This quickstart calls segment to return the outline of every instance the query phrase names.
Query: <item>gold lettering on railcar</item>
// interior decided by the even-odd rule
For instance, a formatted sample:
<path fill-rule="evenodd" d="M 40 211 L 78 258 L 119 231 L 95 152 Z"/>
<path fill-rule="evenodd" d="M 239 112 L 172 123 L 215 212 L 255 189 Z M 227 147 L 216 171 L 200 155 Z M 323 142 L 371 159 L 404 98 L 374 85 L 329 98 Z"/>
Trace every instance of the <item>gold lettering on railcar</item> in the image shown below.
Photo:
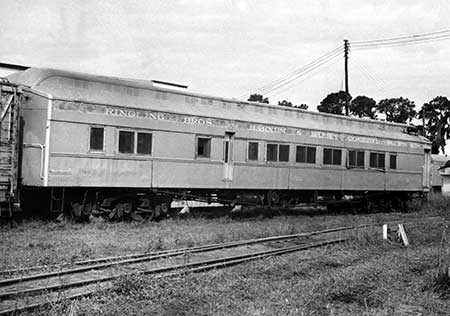
<path fill-rule="evenodd" d="M 363 143 L 396 147 L 423 148 L 422 144 L 411 142 L 364 136 L 351 135 L 343 133 L 336 133 L 323 131 L 319 131 L 261 124 L 255 124 L 230 120 L 190 116 L 175 114 L 123 108 L 117 108 L 101 105 L 69 101 L 71 102 L 55 102 L 54 110 L 62 110 L 86 113 L 103 113 L 104 115 L 128 118 L 135 118 L 162 121 L 166 121 L 190 125 L 210 127 L 218 127 L 233 130 L 241 129 L 256 132 L 276 134 L 285 134 L 302 136 L 337 141 L 359 143 Z"/>
<path fill-rule="evenodd" d="M 310 136 L 311 137 L 323 139 L 336 140 L 340 140 L 339 134 L 327 132 L 319 131 L 311 131 Z"/>
<path fill-rule="evenodd" d="M 249 125 L 248 129 L 252 131 L 262 132 L 267 133 L 286 134 L 287 129 L 284 127 L 271 126 L 263 125 L 257 125 L 249 124 Z"/>

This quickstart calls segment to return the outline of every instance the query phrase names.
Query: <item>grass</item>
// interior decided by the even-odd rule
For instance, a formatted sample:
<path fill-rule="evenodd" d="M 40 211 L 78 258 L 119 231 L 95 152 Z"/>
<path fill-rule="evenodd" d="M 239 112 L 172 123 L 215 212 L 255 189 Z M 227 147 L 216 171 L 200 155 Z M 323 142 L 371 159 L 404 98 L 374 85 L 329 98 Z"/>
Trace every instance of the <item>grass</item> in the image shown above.
<path fill-rule="evenodd" d="M 438 274 L 442 251 L 442 226 L 427 224 L 405 227 L 412 246 L 405 248 L 397 243 L 387 243 L 380 240 L 381 230 L 355 233 L 352 240 L 343 244 L 256 261 L 224 269 L 195 274 L 179 275 L 167 279 L 140 275 L 117 280 L 113 288 L 83 299 L 54 305 L 28 313 L 42 315 L 281 315 L 447 315 L 450 308 L 450 284 Z M 417 212 L 355 215 L 292 216 L 261 219 L 232 220 L 228 218 L 205 219 L 169 220 L 157 223 L 137 224 L 133 223 L 61 224 L 38 222 L 26 222 L 14 228 L 2 230 L 1 249 L 3 255 L 0 262 L 3 267 L 49 263 L 101 256 L 162 249 L 275 235 L 303 232 L 370 222 L 375 223 L 397 219 L 420 218 L 437 215 L 446 217 L 450 201 L 434 195 L 428 202 L 419 206 Z"/>

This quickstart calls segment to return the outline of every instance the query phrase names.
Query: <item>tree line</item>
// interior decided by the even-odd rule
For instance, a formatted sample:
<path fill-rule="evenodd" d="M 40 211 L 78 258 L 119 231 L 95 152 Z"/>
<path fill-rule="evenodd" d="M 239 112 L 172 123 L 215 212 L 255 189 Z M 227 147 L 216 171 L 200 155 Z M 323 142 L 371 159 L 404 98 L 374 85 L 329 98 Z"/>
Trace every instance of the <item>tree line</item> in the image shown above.
<path fill-rule="evenodd" d="M 329 113 L 339 115 L 344 115 L 344 110 L 347 97 L 349 101 L 348 115 L 361 118 L 380 119 L 379 115 L 384 116 L 386 121 L 398 123 L 407 123 L 411 125 L 414 118 L 419 119 L 422 123 L 416 125 L 418 132 L 427 138 L 432 142 L 432 154 L 438 154 L 440 148 L 444 154 L 446 141 L 450 136 L 450 102 L 446 96 L 438 96 L 426 103 L 422 105 L 421 109 L 417 112 L 413 101 L 403 97 L 382 99 L 378 103 L 372 98 L 365 96 L 358 96 L 353 99 L 352 96 L 344 91 L 338 91 L 327 95 L 320 103 L 317 107 L 318 112 Z M 295 105 L 286 100 L 278 101 L 278 105 L 283 106 L 299 108 L 307 110 L 309 106 L 305 104 Z M 248 100 L 256 102 L 269 103 L 268 98 L 258 94 L 252 94 Z"/>

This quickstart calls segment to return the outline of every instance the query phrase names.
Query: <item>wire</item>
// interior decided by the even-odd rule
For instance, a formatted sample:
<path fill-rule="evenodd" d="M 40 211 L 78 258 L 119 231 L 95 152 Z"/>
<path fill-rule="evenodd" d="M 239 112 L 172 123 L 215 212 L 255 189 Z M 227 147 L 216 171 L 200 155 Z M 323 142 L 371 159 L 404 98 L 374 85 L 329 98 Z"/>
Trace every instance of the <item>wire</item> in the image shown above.
<path fill-rule="evenodd" d="M 278 96 L 279 95 L 297 86 L 297 84 L 305 81 L 310 79 L 320 73 L 328 69 L 335 64 L 340 61 L 340 59 L 336 59 L 335 61 L 324 67 L 319 69 L 308 76 L 302 79 L 303 80 L 296 81 L 296 84 L 289 86 L 286 88 L 276 93 L 271 92 L 267 94 L 267 96 L 272 97 Z"/>
<path fill-rule="evenodd" d="M 416 39 L 435 35 L 445 33 L 449 34 L 450 30 L 444 30 L 440 31 L 427 33 L 417 34 L 404 36 L 391 38 L 383 39 L 379 39 L 363 41 L 357 41 L 351 43 L 355 44 L 362 44 L 379 42 L 394 41 L 402 40 L 407 39 Z"/>
<path fill-rule="evenodd" d="M 294 78 L 300 76 L 303 72 L 308 72 L 312 69 L 319 67 L 324 63 L 322 62 L 327 62 L 330 58 L 334 58 L 339 55 L 343 52 L 343 45 L 340 46 L 325 54 L 315 60 L 304 66 L 295 70 L 292 72 L 284 76 L 261 87 L 248 92 L 248 93 L 241 95 L 240 98 L 245 97 L 253 93 L 258 93 L 256 92 L 263 94 L 268 92 L 265 91 L 272 91 L 276 86 L 283 85 L 289 82 Z"/>
<path fill-rule="evenodd" d="M 337 58 L 342 57 L 339 53 L 339 55 L 335 55 L 323 61 L 312 68 L 310 68 L 301 73 L 298 74 L 290 79 L 283 82 L 281 82 L 269 88 L 263 90 L 261 94 L 267 94 L 280 88 L 283 87 L 288 84 L 313 71 Z"/>
<path fill-rule="evenodd" d="M 386 87 L 386 83 L 378 78 L 375 77 L 375 74 L 373 75 L 367 70 L 368 69 L 354 60 L 352 63 L 360 70 L 363 75 L 371 81 L 377 86 L 379 90 L 388 95 L 393 91 L 389 91 L 393 89 Z"/>
<path fill-rule="evenodd" d="M 396 41 L 380 42 L 373 42 L 365 44 L 360 43 L 358 44 L 352 43 L 351 46 L 352 50 L 372 49 L 376 48 L 395 47 L 408 45 L 424 43 L 437 41 L 446 40 L 450 39 L 450 32 L 449 34 L 433 36 L 431 37 L 425 37 L 410 39 L 405 39 Z"/>
<path fill-rule="evenodd" d="M 321 72 L 330 67 L 330 66 L 335 64 L 343 58 L 342 56 L 337 55 L 322 63 L 318 66 L 323 66 L 327 64 L 330 64 L 326 66 L 321 68 L 318 67 L 310 69 L 307 71 L 302 73 L 294 78 L 269 90 L 265 92 L 265 95 L 271 95 L 269 94 L 277 95 L 281 93 L 294 87 L 296 85 L 293 85 L 281 91 L 276 94 L 273 94 L 273 91 L 279 90 L 281 88 L 301 78 L 314 71 L 315 70 L 319 69 L 320 70 L 313 73 L 309 76 L 300 81 L 301 82 L 302 82 L 309 79 L 313 77 L 317 74 Z M 335 58 L 340 57 L 342 58 L 337 59 Z"/>

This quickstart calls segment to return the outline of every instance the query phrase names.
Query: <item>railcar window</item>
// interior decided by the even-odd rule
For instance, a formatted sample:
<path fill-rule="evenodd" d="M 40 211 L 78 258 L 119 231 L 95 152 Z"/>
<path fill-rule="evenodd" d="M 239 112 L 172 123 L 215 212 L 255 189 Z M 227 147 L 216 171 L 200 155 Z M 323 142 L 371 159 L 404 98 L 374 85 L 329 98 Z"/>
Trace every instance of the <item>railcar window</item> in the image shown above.
<path fill-rule="evenodd" d="M 152 134 L 150 133 L 146 133 L 138 132 L 137 135 L 137 153 L 140 154 L 147 155 L 151 155 L 152 147 Z"/>
<path fill-rule="evenodd" d="M 197 140 L 197 157 L 208 158 L 210 158 L 211 143 L 211 139 L 210 138 L 202 137 L 198 137 Z"/>
<path fill-rule="evenodd" d="M 134 132 L 126 131 L 119 131 L 119 153 L 134 153 Z"/>
<path fill-rule="evenodd" d="M 395 155 L 391 154 L 390 157 L 390 169 L 397 169 L 397 155 Z"/>
<path fill-rule="evenodd" d="M 277 161 L 278 159 L 278 145 L 276 144 L 267 144 L 267 161 Z"/>
<path fill-rule="evenodd" d="M 385 167 L 385 154 L 383 153 L 370 153 L 370 167 L 375 168 L 384 169 Z"/>
<path fill-rule="evenodd" d="M 258 160 L 258 149 L 259 145 L 258 142 L 249 142 L 248 145 L 248 160 Z"/>
<path fill-rule="evenodd" d="M 341 165 L 341 160 L 342 150 L 338 149 L 326 148 L 324 148 L 324 151 L 323 164 L 336 165 Z"/>
<path fill-rule="evenodd" d="M 279 148 L 279 161 L 282 162 L 288 162 L 289 160 L 289 145 L 281 145 L 280 143 Z"/>
<path fill-rule="evenodd" d="M 299 163 L 315 163 L 316 161 L 316 149 L 315 147 L 297 146 L 296 149 L 296 162 Z"/>
<path fill-rule="evenodd" d="M 364 167 L 364 151 L 353 150 L 349 150 L 349 167 L 365 168 Z"/>
<path fill-rule="evenodd" d="M 95 151 L 103 151 L 104 137 L 104 128 L 100 127 L 91 127 L 90 132 L 90 150 Z"/>

